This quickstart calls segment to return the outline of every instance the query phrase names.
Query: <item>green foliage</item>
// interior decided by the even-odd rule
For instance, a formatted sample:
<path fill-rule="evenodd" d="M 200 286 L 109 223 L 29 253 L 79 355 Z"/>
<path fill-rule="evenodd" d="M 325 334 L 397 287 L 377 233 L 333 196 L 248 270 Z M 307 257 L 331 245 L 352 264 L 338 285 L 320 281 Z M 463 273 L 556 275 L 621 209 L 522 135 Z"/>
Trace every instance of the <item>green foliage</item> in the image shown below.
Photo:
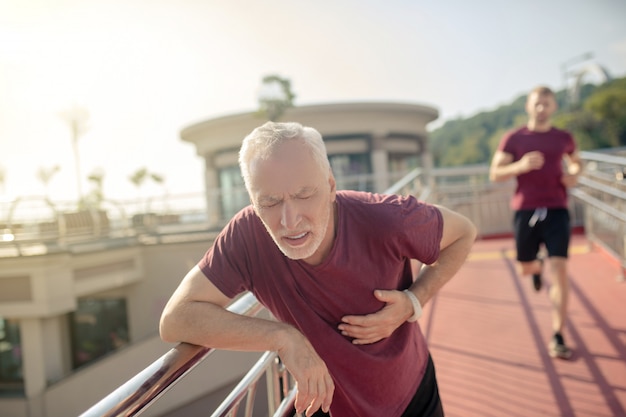
<path fill-rule="evenodd" d="M 274 74 L 266 76 L 262 79 L 262 89 L 258 97 L 259 107 L 258 114 L 266 118 L 271 121 L 277 121 L 288 108 L 293 107 L 293 103 L 296 95 L 292 92 L 291 83 L 289 79 Z"/>
<path fill-rule="evenodd" d="M 626 145 L 626 78 L 615 81 L 605 88 L 601 88 L 584 103 L 584 109 L 588 112 L 592 114 L 601 121 L 608 140 L 613 146 L 622 146 Z"/>
<path fill-rule="evenodd" d="M 82 198 L 79 203 L 79 207 L 82 209 L 94 208 L 99 209 L 104 199 L 103 185 L 104 181 L 105 173 L 100 169 L 96 169 L 87 176 L 88 181 L 92 184 L 92 189 L 84 196 Z"/>
<path fill-rule="evenodd" d="M 560 91 L 556 93 L 557 102 L 561 110 L 554 115 L 553 122 L 555 127 L 569 130 L 574 136 L 581 150 L 587 150 L 626 145 L 626 77 L 611 81 L 600 86 L 588 85 L 583 86 L 580 93 L 581 101 L 578 106 L 567 106 L 566 101 L 566 91 Z M 510 130 L 526 123 L 525 103 L 526 95 L 517 98 L 512 103 L 501 106 L 493 111 L 483 112 L 468 118 L 449 121 L 439 128 L 430 133 L 431 148 L 436 166 L 457 166 L 489 162 L 503 135 Z"/>
<path fill-rule="evenodd" d="M 493 111 L 480 113 L 467 119 L 459 119 L 447 122 L 442 127 L 431 132 L 430 139 L 436 166 L 454 166 L 481 163 L 488 161 L 493 150 L 497 144 L 493 145 L 490 138 L 511 126 L 519 119 L 519 115 L 524 113 L 525 97 L 520 97 L 510 104 L 502 106 Z"/>
<path fill-rule="evenodd" d="M 142 186 L 148 176 L 148 172 L 147 168 L 144 167 L 139 169 L 132 174 L 128 177 L 131 182 L 138 188 Z"/>

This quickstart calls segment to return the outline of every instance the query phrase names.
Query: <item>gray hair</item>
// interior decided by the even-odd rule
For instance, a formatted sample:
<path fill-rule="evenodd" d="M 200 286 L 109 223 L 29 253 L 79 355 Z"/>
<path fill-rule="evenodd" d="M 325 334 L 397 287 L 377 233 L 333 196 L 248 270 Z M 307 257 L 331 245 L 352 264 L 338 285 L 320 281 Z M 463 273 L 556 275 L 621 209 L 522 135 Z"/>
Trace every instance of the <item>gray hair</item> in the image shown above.
<path fill-rule="evenodd" d="M 242 176 L 247 190 L 250 192 L 250 167 L 253 160 L 258 159 L 264 160 L 269 158 L 272 154 L 274 149 L 280 144 L 290 140 L 299 140 L 306 144 L 310 151 L 314 159 L 322 169 L 330 172 L 330 164 L 327 155 L 326 148 L 321 135 L 316 129 L 303 126 L 299 123 L 293 122 L 278 123 L 269 121 L 261 126 L 256 128 L 244 138 L 242 145 L 239 152 L 239 164 Z"/>

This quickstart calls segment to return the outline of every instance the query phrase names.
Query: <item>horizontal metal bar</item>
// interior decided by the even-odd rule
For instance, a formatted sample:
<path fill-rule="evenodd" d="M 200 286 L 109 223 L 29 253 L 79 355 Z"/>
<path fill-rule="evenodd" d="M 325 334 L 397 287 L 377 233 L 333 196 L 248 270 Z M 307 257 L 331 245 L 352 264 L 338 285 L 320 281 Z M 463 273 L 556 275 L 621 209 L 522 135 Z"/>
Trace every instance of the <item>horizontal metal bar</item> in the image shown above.
<path fill-rule="evenodd" d="M 385 190 L 384 194 L 395 194 L 399 192 L 403 188 L 407 185 L 411 183 L 422 174 L 422 168 L 416 168 L 410 172 L 392 186 Z"/>
<path fill-rule="evenodd" d="M 626 166 L 626 157 L 614 155 L 607 154 L 600 152 L 581 151 L 579 154 L 582 159 L 588 161 L 592 161 L 609 163 L 619 165 Z"/>
<path fill-rule="evenodd" d="M 135 376 L 83 413 L 79 417 L 98 417 L 137 416 L 156 400 L 171 388 L 174 384 L 211 354 L 215 349 L 184 343 L 180 343 Z M 264 308 L 251 293 L 246 293 L 226 308 L 231 312 L 243 315 L 252 316 L 256 315 Z"/>
<path fill-rule="evenodd" d="M 596 208 L 620 220 L 621 221 L 626 223 L 626 214 L 603 202 L 583 191 L 579 189 L 573 189 L 569 192 L 576 198 L 591 206 Z"/>
<path fill-rule="evenodd" d="M 582 177 L 578 179 L 579 184 L 584 185 L 607 194 L 608 194 L 626 201 L 626 192 L 620 190 L 615 188 L 587 178 Z"/>

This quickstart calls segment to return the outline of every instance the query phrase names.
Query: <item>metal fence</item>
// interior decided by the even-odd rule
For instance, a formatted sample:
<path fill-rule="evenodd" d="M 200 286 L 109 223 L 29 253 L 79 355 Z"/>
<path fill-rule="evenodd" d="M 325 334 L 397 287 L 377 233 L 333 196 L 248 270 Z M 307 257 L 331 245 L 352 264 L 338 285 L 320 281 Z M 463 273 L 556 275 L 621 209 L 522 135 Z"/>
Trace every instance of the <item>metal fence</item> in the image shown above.
<path fill-rule="evenodd" d="M 610 253 L 620 262 L 621 272 L 617 279 L 624 280 L 626 268 L 626 157 L 596 152 L 583 152 L 581 156 L 585 162 L 585 171 L 576 188 L 572 190 L 572 194 L 575 198 L 584 208 L 584 221 L 585 233 L 590 241 L 601 246 Z"/>

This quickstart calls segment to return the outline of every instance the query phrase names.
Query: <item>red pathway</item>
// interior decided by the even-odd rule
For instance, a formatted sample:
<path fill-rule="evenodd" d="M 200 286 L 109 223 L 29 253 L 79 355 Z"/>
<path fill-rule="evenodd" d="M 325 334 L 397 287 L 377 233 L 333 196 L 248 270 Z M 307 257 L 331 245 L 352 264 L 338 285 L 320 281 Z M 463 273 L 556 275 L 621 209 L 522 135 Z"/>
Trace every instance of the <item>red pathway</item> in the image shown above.
<path fill-rule="evenodd" d="M 515 267 L 512 238 L 477 241 L 468 260 L 456 277 L 445 286 L 426 308 L 420 323 L 427 338 L 435 364 L 446 417 L 517 417 L 540 416 L 569 417 L 626 417 L 626 282 L 618 282 L 619 265 L 600 249 L 589 246 L 583 235 L 576 235 L 572 241 L 569 271 L 571 285 L 568 323 L 563 336 L 575 352 L 569 361 L 549 358 L 547 344 L 551 335 L 550 306 L 546 285 L 540 293 L 534 292 L 529 278 L 519 276 Z"/>

